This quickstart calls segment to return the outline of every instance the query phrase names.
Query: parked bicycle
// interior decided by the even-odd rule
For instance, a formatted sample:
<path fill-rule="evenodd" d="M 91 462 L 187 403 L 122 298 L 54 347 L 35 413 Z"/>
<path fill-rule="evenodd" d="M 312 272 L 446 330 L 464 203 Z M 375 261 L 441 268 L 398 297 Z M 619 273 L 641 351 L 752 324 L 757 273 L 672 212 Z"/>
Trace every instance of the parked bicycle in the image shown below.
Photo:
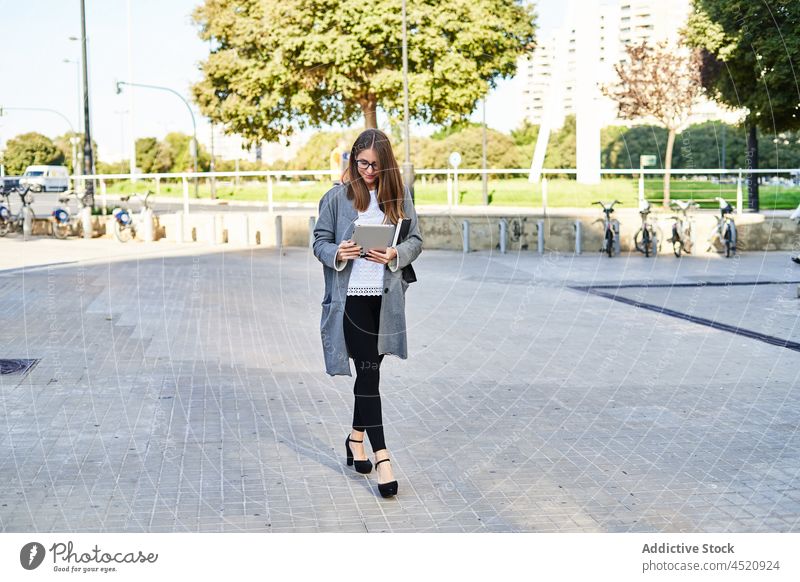
<path fill-rule="evenodd" d="M 73 231 L 80 235 L 82 230 L 82 224 L 80 218 L 80 210 L 91 206 L 91 199 L 89 194 L 82 194 L 69 190 L 59 196 L 59 206 L 55 208 L 51 214 L 51 232 L 54 237 L 60 239 L 64 239 Z M 74 197 L 78 204 L 78 211 L 74 214 L 70 212 L 69 201 Z"/>
<path fill-rule="evenodd" d="M 639 211 L 642 222 L 642 226 L 637 231 L 634 236 L 634 247 L 648 258 L 651 254 L 656 255 L 660 249 L 661 241 L 663 237 L 660 228 L 650 219 L 651 204 L 645 199 L 640 206 Z"/>
<path fill-rule="evenodd" d="M 719 203 L 720 216 L 716 217 L 717 221 L 717 225 L 709 238 L 709 246 L 708 251 L 712 251 L 718 243 L 724 249 L 726 257 L 730 257 L 737 252 L 737 232 L 735 224 L 731 216 L 733 209 L 727 201 L 720 197 L 715 198 Z"/>
<path fill-rule="evenodd" d="M 10 232 L 21 232 L 26 240 L 32 235 L 34 218 L 34 214 L 31 206 L 34 200 L 33 195 L 30 191 L 30 187 L 26 186 L 19 186 L 8 190 L 3 189 L 0 193 L 4 200 L 0 207 L 0 237 L 4 236 Z M 19 211 L 15 216 L 12 212 L 9 198 L 14 191 L 20 196 L 21 204 Z"/>
<path fill-rule="evenodd" d="M 615 254 L 619 254 L 620 250 L 619 245 L 619 223 L 616 219 L 612 219 L 611 215 L 614 211 L 614 204 L 622 204 L 617 200 L 615 200 L 607 206 L 602 201 L 596 201 L 591 204 L 597 204 L 601 206 L 605 215 L 603 220 L 604 230 L 603 242 L 599 252 L 607 253 L 610 258 Z"/>
<path fill-rule="evenodd" d="M 137 194 L 130 195 L 119 198 L 121 203 L 129 202 L 131 198 L 138 199 L 141 203 L 141 209 L 138 216 L 134 215 L 132 211 L 126 206 L 117 206 L 111 211 L 114 218 L 114 231 L 115 237 L 118 241 L 123 243 L 132 240 L 136 235 L 137 228 L 142 229 L 146 226 L 146 221 L 150 220 L 152 225 L 152 210 L 148 200 L 153 193 L 149 190 L 144 196 Z"/>
<path fill-rule="evenodd" d="M 800 204 L 798 207 L 791 213 L 789 218 L 795 221 L 800 226 Z M 790 259 L 797 264 L 800 264 L 800 254 L 796 254 Z"/>
<path fill-rule="evenodd" d="M 689 209 L 698 206 L 693 200 L 686 201 L 676 200 L 671 202 L 671 206 L 676 210 L 676 214 L 671 217 L 674 221 L 672 227 L 672 237 L 668 240 L 672 243 L 674 255 L 680 258 L 682 253 L 691 254 L 694 244 L 694 224 L 688 214 Z"/>

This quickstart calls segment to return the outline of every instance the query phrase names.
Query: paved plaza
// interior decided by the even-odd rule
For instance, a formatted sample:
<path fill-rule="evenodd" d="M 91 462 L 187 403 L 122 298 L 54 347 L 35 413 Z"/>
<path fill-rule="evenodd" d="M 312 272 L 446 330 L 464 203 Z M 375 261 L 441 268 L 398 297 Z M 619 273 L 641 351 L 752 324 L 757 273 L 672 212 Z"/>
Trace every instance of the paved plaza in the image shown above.
<path fill-rule="evenodd" d="M 120 245 L 110 240 L 28 241 L 0 240 L 0 358 L 38 359 L 27 373 L 0 375 L 0 532 L 144 532 L 751 532 L 800 530 L 800 402 L 797 389 L 800 367 L 799 270 L 786 253 L 749 253 L 727 260 L 722 258 L 568 255 L 424 250 L 414 267 L 420 280 L 407 291 L 409 360 L 386 356 L 380 373 L 387 442 L 399 484 L 399 496 L 386 500 L 378 495 L 375 472 L 365 477 L 344 464 L 343 444 L 353 410 L 352 378 L 325 375 L 319 328 L 323 283 L 321 265 L 307 249 L 232 248 L 162 242 Z"/>

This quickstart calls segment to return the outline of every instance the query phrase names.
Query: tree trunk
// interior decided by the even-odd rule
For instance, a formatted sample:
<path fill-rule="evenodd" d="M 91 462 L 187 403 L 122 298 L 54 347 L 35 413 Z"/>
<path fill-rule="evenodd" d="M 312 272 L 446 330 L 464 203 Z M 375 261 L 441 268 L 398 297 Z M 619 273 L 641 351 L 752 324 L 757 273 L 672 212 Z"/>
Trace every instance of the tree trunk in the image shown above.
<path fill-rule="evenodd" d="M 372 128 L 377 129 L 377 117 L 376 113 L 377 105 L 377 99 L 373 96 L 368 96 L 361 99 L 360 104 L 365 120 L 365 128 L 368 129 Z"/>
<path fill-rule="evenodd" d="M 750 123 L 748 126 L 746 156 L 746 166 L 747 170 L 757 170 L 759 166 L 758 151 L 757 129 L 755 124 Z M 758 175 L 750 172 L 748 175 L 748 207 L 755 212 L 759 212 L 759 190 Z"/>
<path fill-rule="evenodd" d="M 676 129 L 669 129 L 665 160 L 665 167 L 663 185 L 663 206 L 668 209 L 670 205 L 670 177 L 672 162 L 672 157 L 676 133 Z"/>

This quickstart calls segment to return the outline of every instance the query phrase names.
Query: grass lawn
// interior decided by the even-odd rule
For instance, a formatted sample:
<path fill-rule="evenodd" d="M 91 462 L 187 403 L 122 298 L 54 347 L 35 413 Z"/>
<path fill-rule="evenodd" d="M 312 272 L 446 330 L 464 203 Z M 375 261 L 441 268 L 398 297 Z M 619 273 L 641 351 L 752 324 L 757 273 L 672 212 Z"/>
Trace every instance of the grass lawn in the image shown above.
<path fill-rule="evenodd" d="M 610 201 L 617 198 L 625 208 L 637 207 L 638 189 L 637 180 L 628 178 L 607 178 L 597 185 L 580 185 L 573 179 L 553 179 L 548 181 L 548 206 L 588 208 L 594 200 Z M 490 205 L 497 206 L 542 207 L 541 184 L 532 184 L 525 178 L 489 179 L 488 186 Z M 715 196 L 721 196 L 735 205 L 736 183 L 715 183 L 710 181 L 673 179 L 671 183 L 671 199 L 697 199 L 703 207 L 716 208 Z M 278 182 L 273 186 L 273 201 L 278 202 L 317 202 L 331 186 L 328 181 Z M 224 200 L 267 202 L 267 187 L 265 181 L 243 180 L 237 190 L 231 182 L 218 180 L 217 185 L 217 198 Z M 761 209 L 795 209 L 800 203 L 800 187 L 790 187 L 762 184 L 760 188 Z M 415 184 L 415 199 L 417 204 L 447 204 L 447 187 L 444 181 L 433 182 L 419 178 Z M 462 180 L 458 181 L 462 205 L 478 205 L 482 203 L 482 183 L 478 180 Z M 143 180 L 136 183 L 120 182 L 108 185 L 107 191 L 113 194 L 156 191 L 154 180 Z M 645 195 L 653 204 L 661 204 L 663 180 L 645 180 Z M 182 197 L 183 191 L 180 181 L 170 182 L 161 180 L 160 196 Z M 204 180 L 199 187 L 200 198 L 210 198 L 210 187 Z M 190 183 L 189 194 L 194 198 L 194 186 Z M 747 194 L 745 185 L 743 201 L 746 205 Z"/>

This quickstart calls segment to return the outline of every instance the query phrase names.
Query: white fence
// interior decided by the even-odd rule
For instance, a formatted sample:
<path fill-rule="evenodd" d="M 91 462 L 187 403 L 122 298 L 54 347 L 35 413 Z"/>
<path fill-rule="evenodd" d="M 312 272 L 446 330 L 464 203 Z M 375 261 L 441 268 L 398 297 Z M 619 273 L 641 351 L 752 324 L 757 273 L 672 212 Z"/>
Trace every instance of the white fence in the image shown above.
<path fill-rule="evenodd" d="M 279 178 L 309 177 L 315 179 L 332 179 L 331 170 L 260 170 L 258 171 L 158 173 L 142 174 L 115 174 L 75 175 L 70 177 L 76 190 L 86 179 L 95 182 L 95 193 L 106 194 L 106 181 L 153 180 L 156 184 L 156 196 L 159 192 L 161 181 L 181 181 L 183 189 L 183 211 L 189 214 L 190 186 L 200 180 L 233 179 L 235 183 L 244 178 L 252 178 L 263 179 L 266 183 L 268 208 L 272 213 L 274 204 L 273 188 Z M 743 187 L 747 174 L 799 177 L 800 169 L 793 168 L 748 170 L 737 168 L 735 169 L 673 169 L 669 172 L 675 177 L 688 176 L 727 176 L 733 178 L 737 184 L 736 208 L 738 213 L 742 211 Z M 415 176 L 444 176 L 447 182 L 447 194 L 448 206 L 456 207 L 460 204 L 457 197 L 459 176 L 491 175 L 507 175 L 532 176 L 530 169 L 515 168 L 467 169 L 415 169 Z M 599 174 L 609 176 L 625 176 L 638 177 L 640 202 L 644 199 L 644 176 L 663 176 L 666 172 L 662 169 L 601 169 Z M 565 175 L 570 176 L 578 174 L 576 169 L 548 168 L 541 170 L 542 205 L 545 212 L 547 207 L 547 176 Z"/>

